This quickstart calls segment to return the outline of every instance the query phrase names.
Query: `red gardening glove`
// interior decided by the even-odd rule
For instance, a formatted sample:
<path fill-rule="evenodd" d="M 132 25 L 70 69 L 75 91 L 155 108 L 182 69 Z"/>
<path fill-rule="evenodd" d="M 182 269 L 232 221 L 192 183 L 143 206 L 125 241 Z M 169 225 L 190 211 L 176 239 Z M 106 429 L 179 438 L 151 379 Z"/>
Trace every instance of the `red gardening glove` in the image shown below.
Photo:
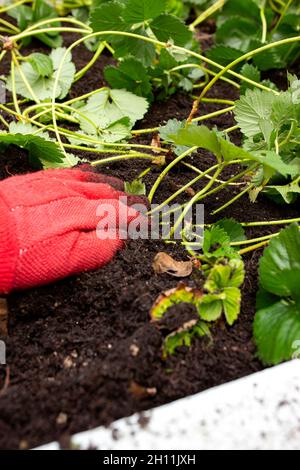
<path fill-rule="evenodd" d="M 100 267 L 111 260 L 118 249 L 122 248 L 124 243 L 113 229 L 120 228 L 127 233 L 128 224 L 139 216 L 139 212 L 119 201 L 119 197 L 127 195 L 120 191 L 124 185 L 117 179 L 78 169 L 64 169 L 62 170 L 48 170 L 22 176 L 14 176 L 0 182 L 0 293 L 8 293 L 14 289 L 24 289 L 49 283 L 67 276 Z M 117 216 L 109 221 L 109 227 L 102 227 L 108 239 L 99 239 L 95 229 L 108 213 L 101 215 L 101 208 L 107 204 L 116 210 Z M 128 196 L 128 204 L 141 202 L 139 198 Z"/>

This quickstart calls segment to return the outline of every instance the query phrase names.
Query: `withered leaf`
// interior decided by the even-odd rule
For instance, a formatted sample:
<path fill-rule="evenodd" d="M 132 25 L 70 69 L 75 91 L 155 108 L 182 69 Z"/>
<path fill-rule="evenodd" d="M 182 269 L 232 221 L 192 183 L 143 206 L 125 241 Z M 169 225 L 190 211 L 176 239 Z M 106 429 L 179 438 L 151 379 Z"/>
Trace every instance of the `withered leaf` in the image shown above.
<path fill-rule="evenodd" d="M 171 256 L 163 252 L 159 252 L 155 257 L 153 263 L 153 268 L 155 273 L 159 274 L 166 273 L 172 276 L 177 277 L 186 277 L 190 276 L 193 270 L 193 261 L 178 261 L 174 260 Z"/>
<path fill-rule="evenodd" d="M 151 142 L 151 146 L 155 148 L 151 150 L 155 153 L 160 153 L 161 145 L 160 136 L 159 134 L 155 134 Z"/>
<path fill-rule="evenodd" d="M 177 287 L 166 291 L 159 295 L 152 307 L 150 313 L 151 318 L 153 322 L 155 322 L 162 318 L 166 312 L 172 305 L 182 303 L 190 303 L 197 307 L 202 298 L 203 294 L 201 290 L 189 287 L 184 284 L 185 283 L 180 282 Z"/>
<path fill-rule="evenodd" d="M 131 381 L 129 388 L 130 393 L 136 398 L 139 399 L 143 399 L 155 396 L 157 393 L 157 389 L 154 387 L 148 388 L 150 387 L 144 387 L 134 381 Z"/>

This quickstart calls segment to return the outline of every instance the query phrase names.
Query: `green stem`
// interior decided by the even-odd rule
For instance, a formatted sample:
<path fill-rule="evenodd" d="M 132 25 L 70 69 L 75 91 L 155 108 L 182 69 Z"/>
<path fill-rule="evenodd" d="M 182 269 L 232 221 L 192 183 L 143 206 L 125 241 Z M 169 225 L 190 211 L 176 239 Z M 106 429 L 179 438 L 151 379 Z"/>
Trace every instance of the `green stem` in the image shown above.
<path fill-rule="evenodd" d="M 241 256 L 248 253 L 264 247 L 265 246 L 269 244 L 269 240 L 263 242 L 261 242 L 250 247 L 245 248 L 239 251 L 239 253 Z"/>
<path fill-rule="evenodd" d="M 260 9 L 260 14 L 262 25 L 262 35 L 261 42 L 264 43 L 266 42 L 267 34 L 267 22 L 265 14 L 265 5 L 266 1 L 264 1 L 263 4 Z"/>
<path fill-rule="evenodd" d="M 290 140 L 294 132 L 296 126 L 296 122 L 293 120 L 291 124 L 290 129 L 286 138 L 278 145 L 279 149 L 283 146 L 290 142 Z"/>
<path fill-rule="evenodd" d="M 202 172 L 196 177 L 185 185 L 179 189 L 174 193 L 167 199 L 162 203 L 154 209 L 147 214 L 151 215 L 159 211 L 165 206 L 178 196 L 183 192 L 185 191 L 194 184 L 204 177 L 208 175 L 208 173 L 212 172 L 213 171 L 221 165 L 217 164 L 215 165 L 204 172 Z M 212 179 L 212 177 L 209 178 Z"/>
<path fill-rule="evenodd" d="M 206 178 L 209 179 L 213 178 L 208 174 L 204 174 L 207 173 L 200 170 L 200 169 L 186 162 L 181 162 L 181 164 L 194 171 L 200 175 L 202 175 Z M 225 181 L 223 180 L 218 179 L 214 181 L 217 183 L 222 184 L 230 186 L 230 185 L 235 186 L 245 185 L 245 182 L 235 183 L 237 182 L 230 182 L 230 180 Z"/>
<path fill-rule="evenodd" d="M 0 9 L 0 14 L 4 13 L 10 10 L 26 3 L 29 3 L 33 0 L 20 0 L 20 1 L 4 7 Z"/>
<path fill-rule="evenodd" d="M 20 31 L 20 29 L 16 27 L 16 26 L 1 18 L 0 19 L 0 23 L 7 27 L 8 29 L 9 30 L 15 33 L 19 33 Z"/>
<path fill-rule="evenodd" d="M 21 112 L 19 105 L 16 91 L 15 74 L 15 64 L 13 60 L 11 63 L 11 74 L 12 90 L 12 94 L 15 110 L 18 116 L 18 120 L 19 118 L 20 120 Z"/>
<path fill-rule="evenodd" d="M 286 219 L 270 221 L 266 221 L 250 222 L 241 223 L 242 226 L 247 227 L 258 227 L 265 226 L 284 225 L 294 223 L 300 223 L 300 218 L 294 218 L 290 219 Z"/>
<path fill-rule="evenodd" d="M 275 26 L 272 31 L 273 35 L 276 32 L 282 21 L 286 13 L 291 5 L 293 1 L 294 0 L 288 0 L 287 4 L 285 4 L 280 16 Z"/>
<path fill-rule="evenodd" d="M 252 167 L 247 169 L 232 177 L 228 180 L 217 186 L 207 193 L 200 198 L 203 199 L 212 195 L 220 191 L 224 188 L 226 187 L 237 180 L 242 178 L 243 177 L 255 168 L 257 166 L 256 164 Z M 244 184 L 246 183 L 242 183 L 240 184 Z M 233 162 L 230 163 L 233 164 Z M 217 180 L 214 181 L 217 182 Z"/>
<path fill-rule="evenodd" d="M 1 51 L 0 56 L 0 62 L 1 62 L 6 54 L 6 52 L 8 51 L 5 50 Z"/>
<path fill-rule="evenodd" d="M 204 66 L 199 64 L 194 64 L 190 63 L 192 64 L 183 64 L 175 67 L 169 70 L 171 71 L 168 72 L 172 73 L 183 69 L 190 68 L 197 68 L 201 70 L 205 73 L 206 77 L 208 75 L 216 76 L 216 72 L 212 71 Z M 223 80 L 230 84 L 238 89 L 240 89 L 240 85 L 233 81 L 225 77 L 223 77 Z"/>
<path fill-rule="evenodd" d="M 149 193 L 148 198 L 151 204 L 156 191 L 164 178 L 173 167 L 183 159 L 188 156 L 196 150 L 197 150 L 197 147 L 192 147 L 180 155 L 176 158 L 162 171 L 157 179 L 153 185 Z"/>
<path fill-rule="evenodd" d="M 116 161 L 120 161 L 120 160 L 136 158 L 150 159 L 150 156 L 145 154 L 136 153 L 136 154 L 119 155 L 114 157 L 111 157 L 95 161 L 91 162 L 90 164 L 93 166 L 101 165 L 102 164 L 113 163 Z"/>
<path fill-rule="evenodd" d="M 100 36 L 105 36 L 109 35 L 122 36 L 138 39 L 148 43 L 150 43 L 166 49 L 170 49 L 187 54 L 213 66 L 222 70 L 223 72 L 224 67 L 202 55 L 186 48 L 174 45 L 171 45 L 167 42 L 162 42 L 152 38 L 129 32 L 115 31 L 103 31 L 99 32 L 88 34 L 74 43 L 68 48 L 68 52 L 78 45 L 82 42 Z M 27 30 L 18 35 L 12 37 L 12 40 L 16 41 L 24 38 L 30 36 L 38 35 L 42 33 L 61 32 L 76 32 L 86 34 L 86 31 L 72 28 L 55 27 L 57 28 L 47 28 L 34 31 L 29 31 Z M 240 74 L 228 69 L 224 73 L 228 72 L 229 74 L 258 88 L 261 89 L 278 94 L 276 91 L 250 79 Z M 289 38 L 291 43 L 293 38 Z M 216 77 L 220 75 L 217 73 Z"/>
<path fill-rule="evenodd" d="M 82 22 L 73 18 L 67 17 L 69 18 L 56 17 L 58 18 L 49 18 L 51 19 L 42 20 L 32 25 L 27 28 L 22 32 L 13 37 L 13 40 L 16 41 L 22 39 L 32 32 L 37 33 L 39 31 L 35 31 L 42 26 L 46 25 L 47 26 L 52 23 L 69 23 L 77 25 L 83 28 L 84 28 L 84 34 L 92 32 L 92 29 Z M 68 28 L 63 28 L 59 27 L 59 29 L 68 30 Z M 47 27 L 47 29 L 51 30 L 52 28 Z M 57 29 L 58 28 L 53 28 L 53 29 Z"/>
<path fill-rule="evenodd" d="M 255 243 L 257 243 L 263 241 L 268 241 L 273 238 L 277 237 L 280 234 L 278 233 L 274 233 L 276 234 L 271 234 L 264 236 L 246 240 L 235 242 L 230 243 L 231 246 L 240 246 L 249 245 Z"/>
<path fill-rule="evenodd" d="M 225 182 L 213 189 L 200 195 L 197 200 L 197 202 L 219 191 L 225 186 L 226 186 L 231 182 L 241 177 L 243 175 L 242 173 L 240 174 L 233 177 L 229 180 Z M 245 163 L 245 160 L 232 160 L 234 161 L 224 163 L 222 162 L 217 165 L 219 168 L 222 164 L 223 167 L 227 166 L 241 163 Z M 170 214 L 170 213 L 174 213 L 178 211 L 183 209 L 186 205 L 188 203 L 185 203 L 176 208 L 169 211 L 165 212 L 163 216 L 166 216 Z M 218 179 L 215 175 L 211 178 L 215 184 L 218 180 Z M 248 169 L 243 172 L 244 173 L 245 173 L 249 171 L 249 169 Z"/>
<path fill-rule="evenodd" d="M 203 194 L 207 193 L 207 192 L 215 182 L 215 181 L 223 170 L 224 166 L 224 163 L 217 168 L 213 177 L 204 188 L 197 193 L 193 197 L 188 203 L 183 210 L 181 214 L 176 221 L 170 232 L 169 236 L 166 238 L 171 238 L 172 236 L 176 231 L 182 222 L 184 218 L 193 205 Z"/>
<path fill-rule="evenodd" d="M 232 111 L 236 107 L 232 106 L 230 107 L 215 111 L 193 119 L 192 122 L 198 122 L 207 120 L 216 117 L 221 116 L 219 115 L 225 114 Z M 160 127 L 156 127 L 154 128 L 150 128 L 137 130 L 133 130 L 132 133 L 134 135 L 139 135 L 158 132 L 160 129 Z M 235 127 L 238 128 L 238 126 Z"/>
<path fill-rule="evenodd" d="M 211 213 L 211 215 L 215 215 L 220 212 L 222 211 L 231 205 L 239 199 L 244 195 L 250 191 L 254 186 L 254 184 L 252 184 L 248 186 L 247 187 L 244 191 L 241 192 L 225 204 L 216 210 Z"/>
<path fill-rule="evenodd" d="M 8 123 L 2 115 L 0 113 L 0 120 L 3 124 L 5 127 L 9 129 L 9 125 Z"/>
<path fill-rule="evenodd" d="M 229 133 L 239 129 L 239 127 L 240 126 L 236 125 L 234 126 L 233 126 L 224 130 L 223 132 L 225 133 Z"/>
<path fill-rule="evenodd" d="M 40 103 L 40 100 L 36 97 L 35 93 L 27 79 L 27 78 L 23 72 L 22 68 L 21 67 L 13 50 L 12 52 L 12 57 L 13 61 L 16 66 L 19 73 L 27 89 L 31 95 L 34 102 L 35 101 L 36 103 Z"/>
<path fill-rule="evenodd" d="M 106 42 L 101 42 L 98 47 L 93 57 L 89 62 L 88 64 L 75 74 L 74 80 L 73 84 L 74 83 L 81 79 L 87 72 L 95 63 L 105 48 L 106 46 Z"/>
<path fill-rule="evenodd" d="M 276 13 L 280 15 L 281 14 L 281 10 L 274 4 L 273 0 L 269 0 L 270 5 L 273 10 Z"/>
<path fill-rule="evenodd" d="M 191 31 L 194 31 L 196 26 L 197 26 L 215 13 L 224 6 L 226 0 L 217 0 L 215 3 L 202 13 L 196 19 L 193 23 L 191 23 L 189 27 Z"/>
<path fill-rule="evenodd" d="M 202 102 L 203 101 L 205 103 L 224 104 L 231 106 L 235 106 L 235 101 L 225 99 L 211 98 L 203 98 Z"/>
<path fill-rule="evenodd" d="M 295 37 L 287 38 L 271 43 L 269 43 L 261 47 L 251 51 L 241 56 L 237 59 L 232 62 L 225 67 L 216 75 L 204 89 L 201 94 L 199 98 L 200 101 L 207 93 L 218 80 L 222 76 L 231 69 L 240 63 L 247 60 L 260 53 L 279 46 L 295 42 L 300 41 L 300 35 Z"/>

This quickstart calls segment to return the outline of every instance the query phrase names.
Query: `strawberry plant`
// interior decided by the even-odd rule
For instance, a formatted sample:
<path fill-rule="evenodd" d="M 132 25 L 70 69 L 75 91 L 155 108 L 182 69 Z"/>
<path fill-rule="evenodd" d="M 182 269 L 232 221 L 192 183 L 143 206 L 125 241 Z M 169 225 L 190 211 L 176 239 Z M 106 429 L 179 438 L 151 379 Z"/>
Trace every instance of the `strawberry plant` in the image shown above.
<path fill-rule="evenodd" d="M 300 294 L 299 290 L 300 276 L 300 234 L 298 225 L 294 224 L 280 232 L 279 236 L 271 241 L 260 262 L 259 273 L 260 290 L 257 296 L 257 311 L 254 323 L 254 334 L 258 349 L 258 355 L 265 364 L 275 364 L 292 358 L 294 350 L 294 344 L 300 339 Z"/>
<path fill-rule="evenodd" d="M 274 231 L 248 239 L 243 229 L 299 223 L 297 214 L 282 220 L 252 220 L 240 223 L 227 219 L 217 220 L 219 214 L 244 200 L 247 195 L 253 203 L 265 197 L 292 206 L 299 201 L 300 187 L 300 82 L 293 68 L 300 56 L 299 7 L 294 1 L 236 0 L 154 0 L 61 0 L 21 0 L 16 2 L 3 2 L 0 8 L 1 78 L 7 92 L 7 102 L 0 96 L 0 150 L 12 145 L 26 151 L 34 168 L 70 167 L 92 158 L 92 165 L 96 166 L 136 159 L 147 165 L 138 174 L 129 174 L 125 186 L 128 193 L 147 195 L 150 202 L 158 202 L 149 215 L 165 209 L 171 202 L 181 198 L 180 204 L 163 214 L 162 218 L 181 212 L 165 237 L 167 242 L 174 242 L 173 236 L 188 212 L 198 203 L 218 201 L 211 210 L 214 225 L 205 226 L 204 235 L 192 243 L 189 237 L 194 224 L 183 229 L 181 243 L 199 262 L 202 281 L 195 289 L 187 286 L 176 289 L 151 311 L 154 320 L 162 317 L 173 304 L 188 303 L 195 307 L 199 320 L 171 333 L 165 340 L 164 354 L 174 354 L 178 345 L 190 345 L 194 337 L 212 335 L 210 325 L 222 318 L 231 327 L 240 314 L 241 292 L 245 271 L 241 256 L 271 243 L 263 258 L 276 261 L 273 251 L 291 243 L 286 233 L 296 242 L 299 230 L 293 226 L 280 234 Z M 261 261 L 260 277 L 265 300 L 279 293 L 281 297 L 271 304 L 258 302 L 255 328 L 260 358 L 269 364 L 289 358 L 291 350 L 271 352 L 271 342 L 263 343 L 265 323 L 274 310 L 274 331 L 283 311 L 289 319 L 297 309 L 296 289 L 275 292 L 266 281 L 265 261 Z M 148 128 L 140 121 L 152 115 L 153 105 L 171 98 L 177 111 Z M 284 92 L 268 69 L 291 68 L 288 78 L 288 87 Z M 91 90 L 77 93 L 77 83 L 82 84 L 88 74 L 97 76 L 97 85 Z M 235 116 L 235 125 L 216 127 L 219 117 Z M 183 183 L 169 184 L 175 172 L 182 179 L 187 169 L 193 175 Z M 191 111 L 185 116 L 180 113 L 182 96 L 191 101 Z M 231 91 L 218 96 L 215 86 L 221 81 Z M 76 59 L 85 46 L 88 50 L 86 64 Z M 241 132 L 242 144 L 237 146 L 235 130 Z M 167 195 L 161 199 L 159 189 L 169 190 Z M 280 274 L 272 264 L 273 279 Z M 222 201 L 232 188 L 234 193 Z M 202 48 L 203 38 L 210 40 Z M 152 177 L 144 181 L 145 174 Z"/>
<path fill-rule="evenodd" d="M 151 317 L 154 322 L 162 319 L 171 307 L 182 303 L 193 305 L 199 316 L 199 322 L 192 321 L 168 335 L 165 339 L 163 347 L 163 356 L 175 353 L 178 346 L 191 346 L 193 337 L 211 335 L 209 325 L 218 320 L 224 315 L 228 325 L 233 325 L 239 316 L 241 303 L 241 289 L 245 275 L 244 264 L 235 248 L 230 246 L 231 241 L 241 241 L 245 239 L 244 232 L 241 226 L 233 220 L 225 219 L 205 230 L 202 253 L 196 257 L 200 262 L 199 268 L 204 278 L 204 283 L 195 289 L 180 283 L 176 288 L 160 295 L 151 310 Z"/>

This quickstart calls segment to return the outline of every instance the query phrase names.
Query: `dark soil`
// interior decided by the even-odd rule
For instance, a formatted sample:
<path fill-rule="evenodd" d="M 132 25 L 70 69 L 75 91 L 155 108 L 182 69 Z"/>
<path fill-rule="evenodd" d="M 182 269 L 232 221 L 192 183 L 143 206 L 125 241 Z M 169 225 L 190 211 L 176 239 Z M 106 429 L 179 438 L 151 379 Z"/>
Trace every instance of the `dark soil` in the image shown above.
<path fill-rule="evenodd" d="M 257 287 L 257 267 L 261 252 L 255 252 L 245 257 L 247 275 L 243 290 L 243 301 L 240 318 L 232 328 L 221 321 L 212 328 L 213 341 L 209 342 L 204 338 L 195 339 L 190 349 L 182 347 L 177 354 L 164 362 L 161 358 L 162 340 L 170 327 L 179 326 L 181 317 L 185 321 L 193 318 L 194 313 L 188 308 L 173 309 L 165 325 L 159 328 L 150 323 L 149 312 L 154 301 L 161 292 L 176 286 L 177 280 L 167 275 L 154 275 L 151 265 L 157 251 L 167 251 L 178 259 L 186 259 L 187 255 L 182 248 L 153 241 L 137 241 L 129 243 L 106 268 L 67 279 L 49 286 L 11 294 L 8 299 L 10 318 L 7 345 L 10 380 L 7 390 L 0 398 L 0 449 L 29 448 L 103 424 L 109 424 L 115 419 L 189 395 L 260 370 L 263 365 L 255 358 L 255 346 L 252 339 L 252 323 L 255 310 L 255 298 Z M 240 221 L 268 220 L 299 216 L 299 206 L 281 207 L 262 197 L 254 205 L 245 197 L 220 216 L 233 217 Z M 170 118 L 186 118 L 191 108 L 192 101 L 187 95 L 177 94 L 165 103 L 155 103 L 139 127 L 154 127 Z M 0 159 L 0 179 L 16 174 L 30 171 L 26 154 L 11 147 Z M 181 185 L 195 175 L 183 166 L 178 166 L 165 180 L 157 193 L 156 202 L 162 201 Z M 144 161 L 128 161 L 99 167 L 99 171 L 131 180 L 147 167 Z M 72 97 L 104 85 L 101 70 L 112 59 L 104 56 L 99 65 L 73 88 Z M 231 187 L 222 193 L 207 200 L 205 206 L 207 222 L 214 220 L 209 214 L 239 190 Z M 223 82 L 213 88 L 211 95 L 235 100 L 237 92 Z M 212 156 L 202 150 L 189 160 L 203 169 L 212 163 Z M 210 120 L 207 124 L 221 129 L 234 125 L 233 116 L 227 115 Z M 90 57 L 90 53 L 83 48 L 74 58 L 79 69 Z M 148 189 L 161 171 L 157 168 L 150 172 L 145 179 Z M 137 393 L 139 386 L 158 390 L 154 396 Z M 270 233 L 273 229 L 248 230 L 249 237 Z M 7 369 L 0 365 L 0 390 L 4 383 Z M 219 108 L 210 103 L 200 109 L 203 114 Z M 152 136 L 146 135 L 138 140 L 150 144 Z M 231 168 L 222 176 L 229 178 L 235 169 Z M 197 280 L 192 276 L 186 283 L 193 285 Z M 238 143 L 241 137 L 236 133 L 233 140 Z M 188 200 L 189 195 L 185 193 L 180 200 Z"/>

